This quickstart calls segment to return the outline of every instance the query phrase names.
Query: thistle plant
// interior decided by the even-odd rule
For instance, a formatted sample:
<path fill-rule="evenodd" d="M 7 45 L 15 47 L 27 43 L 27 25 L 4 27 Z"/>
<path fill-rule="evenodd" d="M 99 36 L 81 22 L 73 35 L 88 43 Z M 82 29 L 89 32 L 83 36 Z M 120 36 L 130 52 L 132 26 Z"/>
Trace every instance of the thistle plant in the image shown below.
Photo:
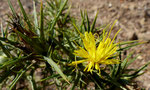
<path fill-rule="evenodd" d="M 128 67 L 131 63 L 135 61 L 137 57 L 131 58 L 132 54 L 131 52 L 126 58 L 122 58 L 122 52 L 129 49 L 133 47 L 141 44 L 141 42 L 135 41 L 120 42 L 116 43 L 115 41 L 117 36 L 120 30 L 115 34 L 114 38 L 110 38 L 111 32 L 116 23 L 96 27 L 97 13 L 92 23 L 90 21 L 86 12 L 81 12 L 81 22 L 73 17 L 71 17 L 69 12 L 71 7 L 66 5 L 68 0 L 54 0 L 46 1 L 46 3 L 41 2 L 40 8 L 40 12 L 36 11 L 35 1 L 33 1 L 33 15 L 28 15 L 19 0 L 18 1 L 20 8 L 22 14 L 20 15 L 15 11 L 12 5 L 10 0 L 7 0 L 12 13 L 8 22 L 8 26 L 4 28 L 1 24 L 0 51 L 0 88 L 2 89 L 6 88 L 11 90 L 12 89 L 20 89 L 45 90 L 54 86 L 54 88 L 59 90 L 64 89 L 74 90 L 75 89 L 87 89 L 89 83 L 94 83 L 93 88 L 100 90 L 111 89 L 122 89 L 127 90 L 127 85 L 131 85 L 133 79 L 143 74 L 141 71 L 145 69 L 149 64 L 148 63 L 138 69 L 129 69 Z M 40 70 L 40 80 L 37 79 L 38 75 L 35 74 L 39 72 Z M 19 84 L 23 82 L 23 86 Z"/>

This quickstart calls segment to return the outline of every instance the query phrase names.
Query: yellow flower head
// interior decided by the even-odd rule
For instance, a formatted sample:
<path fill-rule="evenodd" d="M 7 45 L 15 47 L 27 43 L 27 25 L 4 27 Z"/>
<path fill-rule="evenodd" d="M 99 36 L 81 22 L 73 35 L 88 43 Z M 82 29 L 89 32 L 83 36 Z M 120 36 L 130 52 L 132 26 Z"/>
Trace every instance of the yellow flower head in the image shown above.
<path fill-rule="evenodd" d="M 120 30 L 117 32 L 112 41 L 109 37 L 111 32 L 111 31 L 110 29 L 109 33 L 104 30 L 103 31 L 103 39 L 100 41 L 98 46 L 96 48 L 96 41 L 93 34 L 90 32 L 85 32 L 85 33 L 83 36 L 81 33 L 81 37 L 84 45 L 84 48 L 80 47 L 79 48 L 79 49 L 74 51 L 74 55 L 77 56 L 84 58 L 83 60 L 75 61 L 74 61 L 69 65 L 75 65 L 85 62 L 87 62 L 87 65 L 85 69 L 84 70 L 92 72 L 94 68 L 100 72 L 100 64 L 106 64 L 104 65 L 111 64 L 119 64 L 120 60 L 114 59 L 110 59 L 108 58 L 115 54 L 116 54 L 116 50 L 118 49 L 117 44 L 113 44 L 113 42 L 115 38 Z"/>

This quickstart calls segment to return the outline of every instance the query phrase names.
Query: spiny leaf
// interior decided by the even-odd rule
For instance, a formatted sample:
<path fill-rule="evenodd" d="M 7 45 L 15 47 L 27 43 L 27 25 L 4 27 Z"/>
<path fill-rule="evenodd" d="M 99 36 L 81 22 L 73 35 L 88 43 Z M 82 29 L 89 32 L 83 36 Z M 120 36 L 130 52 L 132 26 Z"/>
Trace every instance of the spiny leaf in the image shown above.
<path fill-rule="evenodd" d="M 141 71 L 145 69 L 150 63 L 149 61 L 148 63 L 143 66 L 137 70 L 137 71 L 132 74 L 132 75 L 136 75 L 137 74 Z"/>
<path fill-rule="evenodd" d="M 46 59 L 48 63 L 60 74 L 60 77 L 61 75 L 63 79 L 69 83 L 69 82 L 66 77 L 58 66 L 51 58 L 45 57 L 44 56 L 45 61 Z"/>
<path fill-rule="evenodd" d="M 80 80 L 81 76 L 80 72 L 78 71 L 76 74 L 75 80 L 72 86 L 71 90 L 74 90 L 75 88 L 78 84 Z"/>
<path fill-rule="evenodd" d="M 133 52 L 131 52 L 123 61 L 121 64 L 122 70 L 124 70 L 128 62 L 128 60 L 133 54 Z"/>
<path fill-rule="evenodd" d="M 29 59 L 32 54 L 30 54 L 27 56 L 21 57 L 13 59 L 11 59 L 8 61 L 3 63 L 0 67 L 0 69 L 3 68 L 4 68 L 10 65 L 14 65 L 19 62 L 24 60 Z"/>
<path fill-rule="evenodd" d="M 39 81 L 40 82 L 42 82 L 48 80 L 52 78 L 58 77 L 60 75 L 58 74 L 53 74 L 55 75 L 51 75 Z"/>
<path fill-rule="evenodd" d="M 125 47 L 123 47 L 117 50 L 117 51 L 121 51 L 129 49 L 132 47 L 142 44 L 143 43 L 134 43 L 136 44 L 132 44 Z"/>
<path fill-rule="evenodd" d="M 59 11 L 55 19 L 54 19 L 52 24 L 50 28 L 51 35 L 53 36 L 54 32 L 54 26 L 55 26 L 58 19 L 64 8 L 68 1 L 69 0 L 65 0 L 62 6 L 61 6 Z"/>
<path fill-rule="evenodd" d="M 138 41 L 139 40 L 135 40 L 131 41 L 126 41 L 118 43 L 121 45 L 124 45 L 133 43 L 137 43 Z"/>
<path fill-rule="evenodd" d="M 6 36 L 4 34 L 3 26 L 1 22 L 1 29 L 2 37 Z"/>
<path fill-rule="evenodd" d="M 51 36 L 50 36 L 53 41 L 58 45 L 59 45 L 60 49 L 61 47 L 65 53 L 69 55 L 68 56 L 72 59 L 74 59 L 74 55 L 71 53 L 70 52 L 67 48 L 62 45 L 61 43 Z"/>
<path fill-rule="evenodd" d="M 86 16 L 87 28 L 88 33 L 90 30 L 90 23 L 89 18 L 87 13 L 86 11 Z"/>
<path fill-rule="evenodd" d="M 22 5 L 20 0 L 18 0 L 19 5 L 21 9 L 22 13 L 24 17 L 24 19 L 26 22 L 29 28 L 29 30 L 32 30 L 32 26 L 29 20 L 25 11 L 23 7 L 23 5 Z"/>
<path fill-rule="evenodd" d="M 10 0 L 6 0 L 8 1 L 8 4 L 14 16 L 16 16 L 16 13 L 14 9 Z"/>
<path fill-rule="evenodd" d="M 66 20 L 69 15 L 69 14 L 71 7 L 70 5 L 68 9 L 68 10 L 64 17 L 63 22 L 62 20 L 63 24 L 64 24 Z"/>
<path fill-rule="evenodd" d="M 36 10 L 35 1 L 33 1 L 33 9 L 34 9 L 33 13 L 34 17 L 34 22 L 35 28 L 37 35 L 41 35 L 40 34 L 38 27 L 40 27 L 38 25 L 37 14 Z"/>
<path fill-rule="evenodd" d="M 1 83 L 7 78 L 8 78 L 9 75 L 11 75 L 12 71 L 10 70 L 6 71 L 5 72 L 1 74 L 0 79 L 0 83 Z"/>
<path fill-rule="evenodd" d="M 91 28 L 90 27 L 90 32 L 93 32 L 93 30 L 95 26 L 97 18 L 98 12 L 97 12 L 93 22 Z"/>
<path fill-rule="evenodd" d="M 13 41 L 6 39 L 8 38 L 4 38 L 0 37 L 0 41 L 5 41 L 3 42 L 8 43 L 12 45 L 16 45 L 20 43 L 14 42 Z"/>
<path fill-rule="evenodd" d="M 0 42 L 0 46 L 5 54 L 7 55 L 7 57 L 11 58 L 12 56 L 8 49 L 3 45 L 1 41 Z"/>
<path fill-rule="evenodd" d="M 135 61 L 139 55 L 138 55 L 132 59 L 128 61 L 126 67 L 128 67 L 131 63 Z"/>
<path fill-rule="evenodd" d="M 44 37 L 44 32 L 43 27 L 44 29 L 44 21 L 43 8 L 43 4 L 42 0 L 41 1 L 40 14 L 40 36 L 41 40 L 45 41 L 43 40 L 45 40 Z"/>
<path fill-rule="evenodd" d="M 25 67 L 24 71 L 23 69 L 21 69 L 15 78 L 9 86 L 9 89 L 12 90 L 12 89 L 15 85 L 17 82 L 22 76 L 33 64 L 29 64 L 31 65 L 25 66 Z"/>
<path fill-rule="evenodd" d="M 104 77 L 105 76 L 108 80 L 110 82 L 116 86 L 119 87 L 124 90 L 128 90 L 125 88 L 119 83 L 111 78 L 106 72 L 102 70 L 101 75 L 102 73 Z"/>

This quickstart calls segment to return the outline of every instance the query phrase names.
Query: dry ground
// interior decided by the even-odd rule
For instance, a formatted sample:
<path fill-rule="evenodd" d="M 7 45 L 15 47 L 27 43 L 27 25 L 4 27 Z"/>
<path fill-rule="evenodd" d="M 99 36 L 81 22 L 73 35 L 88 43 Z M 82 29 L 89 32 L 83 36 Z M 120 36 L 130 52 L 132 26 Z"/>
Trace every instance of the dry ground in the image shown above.
<path fill-rule="evenodd" d="M 72 6 L 71 15 L 75 16 L 80 19 L 80 9 L 82 10 L 86 10 L 88 13 L 90 17 L 90 20 L 94 20 L 93 19 L 97 11 L 99 12 L 98 16 L 97 25 L 107 24 L 117 19 L 118 20 L 118 24 L 117 28 L 122 28 L 122 30 L 119 35 L 118 38 L 122 40 L 133 40 L 137 39 L 139 40 L 146 41 L 147 43 L 136 47 L 131 50 L 133 51 L 134 49 L 135 53 L 136 54 L 140 54 L 140 55 L 136 61 L 131 66 L 131 68 L 137 68 L 143 65 L 149 61 L 150 61 L 150 0 L 69 0 L 69 2 Z M 6 14 L 10 14 L 10 11 L 7 2 L 7 0 L 0 0 L 0 22 L 3 22 L 4 25 L 7 17 Z M 150 67 L 148 67 L 147 72 L 142 76 L 136 79 L 141 87 L 145 87 L 147 90 L 150 89 L 150 70 L 149 72 Z M 27 11 L 30 12 L 32 9 L 32 0 L 22 0 L 22 2 Z M 17 6 L 17 0 L 11 0 L 16 9 L 16 11 L 20 11 L 19 10 Z"/>

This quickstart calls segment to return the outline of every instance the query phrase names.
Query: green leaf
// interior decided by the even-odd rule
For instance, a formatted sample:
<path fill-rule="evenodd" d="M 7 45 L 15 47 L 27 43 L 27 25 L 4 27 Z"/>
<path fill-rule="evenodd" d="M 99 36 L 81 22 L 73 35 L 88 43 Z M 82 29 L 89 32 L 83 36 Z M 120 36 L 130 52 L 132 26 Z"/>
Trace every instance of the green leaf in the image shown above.
<path fill-rule="evenodd" d="M 124 45 L 133 43 L 137 43 L 138 41 L 139 40 L 135 40 L 131 41 L 126 41 L 118 43 L 121 45 Z"/>
<path fill-rule="evenodd" d="M 135 61 L 139 55 L 138 55 L 132 59 L 128 61 L 126 67 L 128 67 L 131 63 Z"/>
<path fill-rule="evenodd" d="M 20 57 L 15 59 L 8 60 L 10 61 L 4 62 L 1 66 L 0 64 L 0 69 L 3 68 L 4 68 L 10 65 L 15 65 L 15 64 L 24 60 L 29 59 L 32 54 L 27 55 L 29 56 Z"/>
<path fill-rule="evenodd" d="M 16 13 L 13 7 L 11 2 L 9 1 L 11 0 L 7 0 L 8 2 L 8 4 L 14 16 L 16 16 Z"/>
<path fill-rule="evenodd" d="M 88 31 L 87 26 L 86 28 L 85 17 L 85 12 L 80 11 L 82 19 L 81 27 L 84 26 L 84 31 Z"/>
<path fill-rule="evenodd" d="M 76 89 L 75 88 L 78 84 L 81 77 L 81 75 L 79 71 L 76 73 L 75 81 L 72 82 L 74 82 L 71 89 L 72 90 Z"/>
<path fill-rule="evenodd" d="M 13 41 L 6 39 L 8 38 L 4 38 L 0 37 L 0 41 L 5 41 L 3 42 L 8 43 L 15 46 L 16 45 L 20 43 L 14 42 Z"/>
<path fill-rule="evenodd" d="M 65 0 L 62 6 L 61 6 L 59 11 L 56 17 L 53 21 L 52 26 L 51 24 L 50 30 L 52 37 L 54 34 L 54 26 L 55 26 L 58 19 L 62 12 L 68 1 L 69 0 Z"/>
<path fill-rule="evenodd" d="M 43 4 L 42 0 L 41 1 L 40 14 L 40 36 L 41 40 L 45 40 L 44 37 L 44 29 L 43 31 L 44 25 L 44 19 L 43 8 Z"/>
<path fill-rule="evenodd" d="M 70 84 L 66 77 L 58 66 L 51 58 L 45 57 L 44 56 L 45 61 L 46 59 L 47 61 L 56 71 L 57 72 L 58 72 L 63 79 Z"/>
<path fill-rule="evenodd" d="M 41 82 L 54 78 L 59 76 L 59 74 L 55 74 L 51 75 L 39 81 L 40 82 Z"/>
<path fill-rule="evenodd" d="M 2 72 L 0 78 L 0 83 L 2 83 L 5 79 L 6 81 L 6 77 L 7 79 L 10 74 L 11 76 L 12 71 L 10 70 L 9 70 L 7 72 L 6 70 L 3 74 Z"/>
<path fill-rule="evenodd" d="M 145 72 L 141 72 L 142 70 L 146 69 L 147 66 L 150 64 L 150 62 L 149 62 L 134 72 L 135 72 L 129 75 L 129 74 L 124 74 L 123 77 L 122 77 L 123 79 L 133 79 L 145 73 Z M 134 70 L 132 70 L 133 72 Z M 141 72 L 141 73 L 140 73 Z"/>
<path fill-rule="evenodd" d="M 115 77 L 119 77 L 121 73 L 121 64 L 123 63 L 118 63 L 120 64 L 116 64 L 117 68 L 115 75 Z M 122 60 L 121 54 L 121 50 L 119 53 L 119 60 Z M 113 27 L 112 25 L 111 29 L 112 31 Z M 120 48 L 121 48 L 120 44 L 119 47 Z M 113 26 L 115 24 L 114 22 Z"/>
<path fill-rule="evenodd" d="M 5 54 L 7 55 L 7 57 L 11 58 L 12 56 L 8 49 L 3 45 L 1 41 L 0 42 L 0 46 Z"/>
<path fill-rule="evenodd" d="M 99 75 L 95 74 L 97 73 L 92 73 L 94 74 L 90 75 L 91 79 L 92 79 L 99 89 L 100 90 L 104 90 L 104 85 L 102 84 L 102 80 Z"/>
<path fill-rule="evenodd" d="M 22 38 L 28 43 L 32 44 L 32 39 L 29 37 L 25 35 L 18 31 L 17 30 L 17 35 L 18 33 L 21 38 Z"/>
<path fill-rule="evenodd" d="M 113 78 L 115 78 L 117 70 L 118 69 L 116 64 L 112 66 L 114 67 L 111 69 L 110 77 L 111 76 Z"/>
<path fill-rule="evenodd" d="M 74 59 L 74 55 L 71 53 L 70 52 L 67 48 L 66 50 L 66 47 L 61 44 L 61 43 L 51 36 L 50 36 L 53 41 L 58 45 L 59 45 L 60 49 L 61 47 L 65 53 L 69 55 L 68 56 L 72 59 Z"/>
<path fill-rule="evenodd" d="M 68 44 L 72 50 L 74 49 L 73 45 L 72 45 L 70 40 L 68 36 L 64 33 L 64 35 L 66 38 L 68 42 Z"/>
<path fill-rule="evenodd" d="M 86 11 L 86 16 L 87 26 L 87 30 L 89 33 L 90 29 L 90 23 L 89 18 L 87 13 Z"/>
<path fill-rule="evenodd" d="M 8 32 L 9 28 L 8 30 L 9 24 L 7 24 L 7 25 L 4 31 L 5 31 L 4 34 L 6 38 L 8 36 Z"/>
<path fill-rule="evenodd" d="M 109 82 L 110 82 L 116 86 L 124 90 L 128 90 L 125 88 L 119 83 L 115 80 L 110 77 L 106 72 L 102 70 L 101 73 L 103 76 L 107 78 Z"/>
<path fill-rule="evenodd" d="M 125 69 L 129 59 L 133 54 L 133 52 L 131 52 L 123 61 L 121 64 L 121 67 L 123 71 Z"/>
<path fill-rule="evenodd" d="M 39 28 L 38 23 L 37 13 L 36 10 L 35 1 L 33 1 L 33 7 L 34 11 L 33 9 L 34 20 L 34 24 L 37 35 L 40 35 L 39 29 L 38 26 Z"/>
<path fill-rule="evenodd" d="M 138 45 L 143 44 L 141 43 L 134 43 L 136 44 L 132 44 L 125 47 L 123 47 L 117 50 L 117 51 L 121 51 L 126 50 Z"/>
<path fill-rule="evenodd" d="M 150 63 L 149 61 L 148 63 L 143 66 L 132 74 L 132 75 L 136 75 L 137 74 L 141 71 L 145 69 Z"/>
<path fill-rule="evenodd" d="M 24 71 L 22 68 L 20 71 L 17 72 L 19 72 L 16 76 L 15 78 L 9 86 L 9 90 L 12 90 L 15 85 L 17 82 L 22 76 L 33 64 L 31 64 L 27 66 L 26 64 Z"/>
<path fill-rule="evenodd" d="M 78 28 L 75 23 L 72 23 L 72 24 L 74 27 L 76 31 L 79 35 L 81 34 L 79 29 Z"/>
<path fill-rule="evenodd" d="M 22 13 L 24 17 L 24 19 L 26 22 L 28 26 L 30 31 L 32 30 L 32 26 L 30 22 L 24 9 L 22 4 L 21 4 L 20 0 L 18 0 L 19 5 L 21 9 Z"/>
<path fill-rule="evenodd" d="M 95 26 L 97 18 L 98 12 L 97 12 L 93 22 L 91 28 L 90 27 L 90 32 L 93 32 L 93 30 Z"/>
<path fill-rule="evenodd" d="M 80 28 L 80 30 L 85 32 L 86 28 L 84 25 L 85 19 L 85 16 L 81 10 L 80 9 L 81 19 L 82 17 Z M 84 31 L 82 28 L 84 26 Z"/>
<path fill-rule="evenodd" d="M 69 11 L 70 13 L 71 6 L 69 6 L 67 13 L 66 13 L 62 22 L 63 22 L 63 25 L 66 21 L 68 16 L 69 16 Z"/>
<path fill-rule="evenodd" d="M 1 31 L 2 37 L 6 36 L 4 34 L 3 26 L 1 22 Z"/>

